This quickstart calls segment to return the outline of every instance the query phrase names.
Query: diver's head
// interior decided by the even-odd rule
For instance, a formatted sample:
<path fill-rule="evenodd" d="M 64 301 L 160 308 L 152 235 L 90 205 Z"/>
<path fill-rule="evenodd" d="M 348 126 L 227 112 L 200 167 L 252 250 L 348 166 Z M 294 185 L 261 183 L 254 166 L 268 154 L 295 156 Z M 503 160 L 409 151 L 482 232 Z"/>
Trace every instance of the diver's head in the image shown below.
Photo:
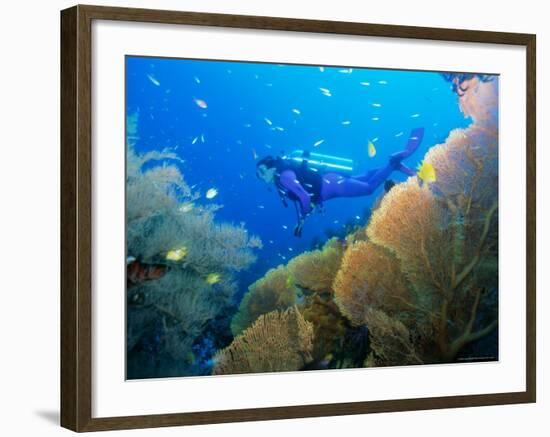
<path fill-rule="evenodd" d="M 256 167 L 256 173 L 257 177 L 263 180 L 267 183 L 273 183 L 276 171 L 276 159 L 271 156 L 266 156 L 268 157 L 263 158 L 257 162 Z"/>

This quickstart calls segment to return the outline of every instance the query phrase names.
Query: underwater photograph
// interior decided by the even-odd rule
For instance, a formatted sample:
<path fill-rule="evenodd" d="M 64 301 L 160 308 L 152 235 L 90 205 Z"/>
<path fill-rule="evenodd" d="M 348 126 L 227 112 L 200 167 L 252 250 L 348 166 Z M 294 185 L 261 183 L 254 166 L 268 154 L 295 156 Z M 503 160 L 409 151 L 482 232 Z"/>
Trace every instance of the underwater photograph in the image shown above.
<path fill-rule="evenodd" d="M 282 64 L 238 61 L 125 56 L 126 173 L 126 379 L 136 379 L 401 366 L 493 362 L 499 359 L 498 167 L 499 76 L 485 73 L 403 70 L 342 66 Z"/>

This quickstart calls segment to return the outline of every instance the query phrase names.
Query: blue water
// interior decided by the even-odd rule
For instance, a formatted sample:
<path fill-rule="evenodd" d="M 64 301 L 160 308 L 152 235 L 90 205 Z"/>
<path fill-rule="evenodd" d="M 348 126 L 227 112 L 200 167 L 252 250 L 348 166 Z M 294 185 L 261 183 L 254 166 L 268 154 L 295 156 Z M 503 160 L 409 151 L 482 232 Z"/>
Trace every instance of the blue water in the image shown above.
<path fill-rule="evenodd" d="M 197 60 L 126 57 L 126 95 L 128 116 L 139 110 L 138 133 L 135 148 L 138 153 L 169 148 L 185 161 L 179 165 L 187 183 L 204 194 L 209 188 L 216 188 L 220 194 L 211 201 L 202 197 L 198 202 L 213 202 L 224 205 L 216 214 L 216 220 L 244 224 L 250 233 L 258 235 L 264 244 L 253 267 L 240 277 L 244 286 L 265 274 L 266 270 L 280 264 L 333 235 L 344 234 L 346 224 L 365 224 L 373 203 L 383 192 L 382 186 L 370 197 L 326 201 L 324 214 L 317 213 L 307 219 L 301 239 L 293 236 L 296 214 L 292 205 L 285 210 L 276 191 L 255 177 L 256 156 L 276 155 L 298 149 L 354 159 L 357 175 L 385 164 L 389 155 L 402 149 L 412 128 L 425 127 L 423 145 L 404 163 L 415 168 L 431 146 L 443 142 L 451 130 L 471 123 L 459 110 L 457 95 L 439 73 L 355 68 L 350 73 L 341 71 L 347 67 L 328 67 L 293 65 Z M 369 159 L 367 145 L 372 140 L 378 153 Z M 405 179 L 404 175 L 395 172 L 391 178 L 397 182 Z M 207 109 L 200 108 L 194 99 L 205 100 Z M 324 95 L 320 88 L 330 89 L 331 96 Z M 312 145 L 324 139 L 317 148 Z"/>

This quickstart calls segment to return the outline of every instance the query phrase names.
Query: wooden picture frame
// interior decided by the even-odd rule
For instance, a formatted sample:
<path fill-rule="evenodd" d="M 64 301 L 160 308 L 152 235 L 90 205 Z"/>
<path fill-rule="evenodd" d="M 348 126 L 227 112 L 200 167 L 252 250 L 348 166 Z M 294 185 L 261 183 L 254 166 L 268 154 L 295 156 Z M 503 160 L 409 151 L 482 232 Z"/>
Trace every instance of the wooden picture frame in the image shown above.
<path fill-rule="evenodd" d="M 266 17 L 87 6 L 76 6 L 61 12 L 61 379 L 61 425 L 77 432 L 168 426 L 358 414 L 535 402 L 536 398 L 536 302 L 535 265 L 536 169 L 535 160 L 536 118 L 535 75 L 536 35 L 526 34 L 341 22 Z M 354 35 L 368 37 L 385 37 L 522 46 L 526 48 L 527 105 L 526 109 L 527 181 L 526 289 L 526 391 L 518 392 L 457 396 L 292 406 L 118 417 L 92 418 L 92 235 L 92 184 L 91 113 L 92 101 L 91 83 L 92 41 L 91 28 L 93 20 L 102 20 L 155 23 Z"/>

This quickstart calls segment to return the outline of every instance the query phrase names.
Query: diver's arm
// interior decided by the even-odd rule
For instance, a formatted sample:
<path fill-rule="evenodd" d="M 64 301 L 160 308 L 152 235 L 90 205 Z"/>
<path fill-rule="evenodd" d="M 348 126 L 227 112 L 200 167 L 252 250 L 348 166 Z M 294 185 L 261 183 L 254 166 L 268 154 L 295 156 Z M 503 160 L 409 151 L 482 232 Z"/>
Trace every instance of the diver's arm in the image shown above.
<path fill-rule="evenodd" d="M 311 200 L 308 192 L 305 190 L 297 179 L 296 174 L 291 170 L 284 170 L 280 175 L 280 182 L 283 187 L 294 194 L 299 200 L 300 206 L 300 211 L 303 218 L 312 211 Z"/>

